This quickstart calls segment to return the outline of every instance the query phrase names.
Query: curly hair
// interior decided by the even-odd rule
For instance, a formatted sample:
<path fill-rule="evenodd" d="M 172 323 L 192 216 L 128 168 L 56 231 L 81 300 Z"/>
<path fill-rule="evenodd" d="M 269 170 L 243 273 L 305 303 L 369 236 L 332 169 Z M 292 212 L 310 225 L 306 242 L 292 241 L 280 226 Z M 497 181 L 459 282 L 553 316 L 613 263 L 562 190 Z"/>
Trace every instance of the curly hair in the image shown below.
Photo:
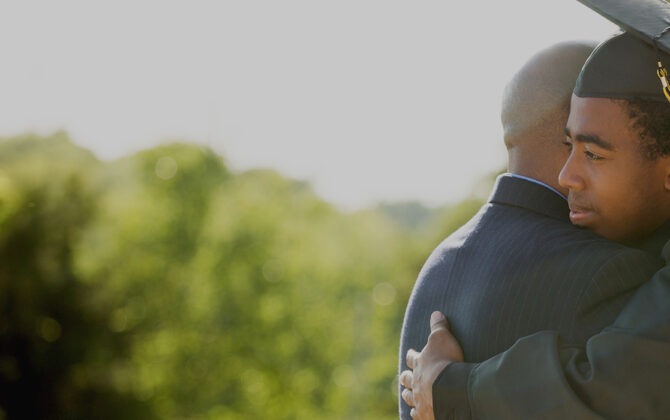
<path fill-rule="evenodd" d="M 663 103 L 645 100 L 635 99 L 625 101 L 626 103 L 629 117 L 632 121 L 632 127 L 638 131 L 642 140 L 641 145 L 643 155 L 650 160 L 654 160 L 662 156 L 670 155 L 670 103 Z"/>

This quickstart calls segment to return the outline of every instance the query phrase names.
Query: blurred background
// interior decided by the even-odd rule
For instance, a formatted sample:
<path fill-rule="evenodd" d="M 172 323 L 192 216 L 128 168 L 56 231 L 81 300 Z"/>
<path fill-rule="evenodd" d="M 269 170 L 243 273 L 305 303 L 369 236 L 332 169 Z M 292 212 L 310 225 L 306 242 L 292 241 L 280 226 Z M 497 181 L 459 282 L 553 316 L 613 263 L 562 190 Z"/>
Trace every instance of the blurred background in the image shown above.
<path fill-rule="evenodd" d="M 289 1 L 229 1 L 3 2 L 0 6 L 0 310 L 0 419 L 31 418 L 86 419 L 392 419 L 397 417 L 397 352 L 403 313 L 415 279 L 430 250 L 477 211 L 506 162 L 498 115 L 503 84 L 536 50 L 565 39 L 602 39 L 615 29 L 577 2 L 516 0 L 507 2 Z"/>

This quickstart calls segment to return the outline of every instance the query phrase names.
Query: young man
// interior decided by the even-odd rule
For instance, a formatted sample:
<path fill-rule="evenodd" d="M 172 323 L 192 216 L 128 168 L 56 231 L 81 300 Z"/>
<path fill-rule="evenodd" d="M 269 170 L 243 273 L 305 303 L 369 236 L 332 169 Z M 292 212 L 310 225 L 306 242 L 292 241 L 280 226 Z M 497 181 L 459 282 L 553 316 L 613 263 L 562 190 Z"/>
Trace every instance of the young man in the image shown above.
<path fill-rule="evenodd" d="M 612 325 L 590 339 L 585 347 L 563 345 L 555 332 L 542 332 L 520 340 L 508 350 L 482 363 L 450 363 L 461 360 L 457 341 L 447 331 L 446 320 L 438 314 L 433 318 L 431 338 L 423 352 L 407 355 L 416 371 L 403 373 L 401 381 L 412 390 L 404 396 L 416 407 L 414 419 L 448 418 L 509 419 L 540 418 L 546 419 L 645 418 L 667 418 L 670 406 L 666 393 L 670 386 L 670 268 L 666 267 L 640 288 Z M 570 116 L 566 128 L 566 143 L 571 153 L 559 177 L 561 185 L 569 189 L 570 217 L 574 223 L 615 240 L 632 242 L 653 231 L 667 227 L 670 216 L 670 95 L 664 63 L 670 63 L 669 42 L 661 39 L 669 32 L 670 5 L 661 1 L 645 0 L 630 6 L 621 0 L 600 1 L 599 11 L 618 22 L 629 20 L 631 32 L 618 35 L 599 45 L 585 65 L 575 86 Z M 631 7 L 646 10 L 642 15 L 625 12 Z M 665 245 L 664 258 L 670 262 L 670 245 Z"/>
<path fill-rule="evenodd" d="M 482 361 L 508 348 L 519 338 L 546 329 L 556 329 L 569 344 L 584 345 L 586 339 L 614 321 L 632 290 L 649 279 L 661 264 L 641 251 L 608 241 L 570 223 L 568 203 L 560 192 L 567 195 L 567 189 L 557 184 L 557 174 L 570 153 L 562 143 L 570 96 L 577 74 L 593 47 L 577 43 L 565 43 L 547 49 L 535 55 L 510 82 L 504 95 L 502 116 L 510 173 L 499 178 L 489 201 L 467 224 L 449 237 L 433 252 L 421 271 L 406 311 L 401 340 L 400 370 L 406 370 L 404 354 L 411 348 L 422 348 L 430 332 L 426 321 L 433 310 L 439 310 L 448 315 L 467 361 Z M 401 419 L 410 418 L 410 407 L 401 402 Z"/>

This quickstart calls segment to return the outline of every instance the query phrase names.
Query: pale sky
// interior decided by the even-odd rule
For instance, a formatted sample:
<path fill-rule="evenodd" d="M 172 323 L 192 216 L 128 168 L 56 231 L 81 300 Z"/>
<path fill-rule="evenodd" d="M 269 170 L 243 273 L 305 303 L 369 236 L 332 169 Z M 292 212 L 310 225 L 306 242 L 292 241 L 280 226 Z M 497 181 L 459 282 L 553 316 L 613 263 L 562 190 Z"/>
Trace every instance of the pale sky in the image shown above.
<path fill-rule="evenodd" d="M 46 134 L 62 128 L 69 132 L 74 142 L 91 150 L 101 159 L 112 159 L 174 139 L 206 144 L 223 155 L 234 170 L 271 166 L 287 176 L 309 181 L 321 196 L 345 209 L 356 209 L 378 201 L 419 200 L 431 206 L 456 201 L 468 195 L 477 179 L 506 165 L 499 119 L 500 96 L 505 82 L 534 52 L 553 43 L 571 39 L 603 39 L 617 28 L 574 0 L 444 1 L 345 0 L 133 1 L 2 1 L 0 12 L 0 137 L 31 131 Z"/>

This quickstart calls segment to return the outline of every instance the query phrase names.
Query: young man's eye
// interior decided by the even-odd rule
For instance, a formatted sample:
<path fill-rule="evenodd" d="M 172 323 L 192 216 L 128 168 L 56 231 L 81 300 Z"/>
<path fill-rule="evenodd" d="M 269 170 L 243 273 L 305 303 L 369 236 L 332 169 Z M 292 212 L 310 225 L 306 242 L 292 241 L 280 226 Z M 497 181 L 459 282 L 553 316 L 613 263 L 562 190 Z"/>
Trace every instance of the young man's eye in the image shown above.
<path fill-rule="evenodd" d="M 590 151 L 585 151 L 585 156 L 590 160 L 601 160 L 604 158 Z"/>

